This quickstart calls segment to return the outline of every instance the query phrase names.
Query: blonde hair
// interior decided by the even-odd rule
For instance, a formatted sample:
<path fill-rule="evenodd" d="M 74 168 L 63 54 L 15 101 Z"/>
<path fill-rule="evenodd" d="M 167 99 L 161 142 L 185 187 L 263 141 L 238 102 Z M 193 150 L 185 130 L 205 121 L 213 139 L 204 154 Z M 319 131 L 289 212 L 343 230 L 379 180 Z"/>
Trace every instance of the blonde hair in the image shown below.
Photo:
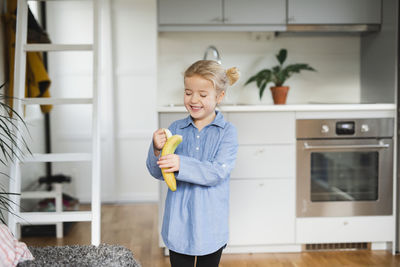
<path fill-rule="evenodd" d="M 184 78 L 193 76 L 198 75 L 212 82 L 218 94 L 219 93 L 228 89 L 228 85 L 233 85 L 239 78 L 240 74 L 237 68 L 233 67 L 226 70 L 217 62 L 213 60 L 199 60 L 188 67 L 184 74 Z"/>

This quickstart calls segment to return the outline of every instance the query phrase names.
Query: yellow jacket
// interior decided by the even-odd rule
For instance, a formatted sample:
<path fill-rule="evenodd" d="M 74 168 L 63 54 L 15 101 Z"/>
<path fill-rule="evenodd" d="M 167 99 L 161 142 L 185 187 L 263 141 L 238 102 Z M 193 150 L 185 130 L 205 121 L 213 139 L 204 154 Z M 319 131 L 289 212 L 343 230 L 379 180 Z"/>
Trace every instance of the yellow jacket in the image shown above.
<path fill-rule="evenodd" d="M 51 84 L 51 81 L 44 66 L 41 54 L 38 52 L 27 52 L 26 71 L 26 78 L 25 97 L 50 97 L 49 89 Z M 9 105 L 12 106 L 14 94 L 14 67 L 15 45 L 15 37 L 16 19 L 15 12 L 17 4 L 17 0 L 7 0 L 7 13 L 4 15 L 6 28 L 6 45 L 8 52 L 8 69 L 9 83 L 7 95 L 8 97 Z M 42 112 L 47 113 L 52 109 L 52 105 L 41 105 Z"/>

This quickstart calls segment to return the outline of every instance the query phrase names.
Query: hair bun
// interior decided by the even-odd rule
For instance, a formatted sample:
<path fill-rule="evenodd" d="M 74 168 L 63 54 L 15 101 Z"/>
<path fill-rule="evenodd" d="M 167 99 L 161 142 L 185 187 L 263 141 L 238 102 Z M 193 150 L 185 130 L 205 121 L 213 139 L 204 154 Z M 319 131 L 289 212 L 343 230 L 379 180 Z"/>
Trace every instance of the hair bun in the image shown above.
<path fill-rule="evenodd" d="M 231 68 L 230 68 L 226 70 L 226 74 L 229 80 L 229 84 L 232 85 L 239 79 L 240 75 L 239 71 L 237 67 L 233 67 Z"/>

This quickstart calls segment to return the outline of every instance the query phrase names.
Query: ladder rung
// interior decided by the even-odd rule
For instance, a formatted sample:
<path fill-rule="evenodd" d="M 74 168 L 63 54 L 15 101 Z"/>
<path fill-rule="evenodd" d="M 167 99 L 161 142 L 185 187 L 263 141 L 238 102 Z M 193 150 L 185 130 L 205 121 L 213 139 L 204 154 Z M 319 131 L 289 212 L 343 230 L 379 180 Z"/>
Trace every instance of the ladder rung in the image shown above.
<path fill-rule="evenodd" d="M 47 198 L 55 198 L 59 195 L 62 195 L 62 192 L 48 191 L 27 191 L 25 192 L 21 192 L 20 198 L 23 199 L 30 199 Z"/>
<path fill-rule="evenodd" d="M 38 223 L 42 224 L 47 222 L 48 223 L 65 222 L 92 221 L 92 211 L 68 211 L 66 212 L 24 212 L 14 215 L 17 221 L 21 224 L 33 224 Z"/>
<path fill-rule="evenodd" d="M 34 153 L 34 154 L 30 156 L 26 156 L 23 160 L 23 162 L 70 162 L 91 161 L 92 159 L 92 154 L 90 153 L 52 153 L 42 154 Z"/>
<path fill-rule="evenodd" d="M 24 105 L 31 105 L 35 104 L 44 105 L 50 105 L 69 104 L 92 104 L 94 99 L 90 98 L 23 98 L 22 100 Z"/>
<path fill-rule="evenodd" d="M 27 51 L 92 51 L 93 49 L 93 45 L 91 44 L 25 44 L 24 46 L 24 50 Z"/>

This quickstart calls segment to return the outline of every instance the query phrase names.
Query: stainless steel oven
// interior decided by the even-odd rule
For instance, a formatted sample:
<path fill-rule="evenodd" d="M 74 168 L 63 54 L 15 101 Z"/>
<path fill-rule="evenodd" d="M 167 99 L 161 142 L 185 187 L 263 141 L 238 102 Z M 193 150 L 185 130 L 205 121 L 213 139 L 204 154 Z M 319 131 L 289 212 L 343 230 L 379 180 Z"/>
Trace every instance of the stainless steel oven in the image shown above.
<path fill-rule="evenodd" d="M 348 216 L 392 215 L 393 183 L 393 148 L 394 118 L 377 118 L 375 119 L 327 119 L 297 120 L 296 124 L 297 146 L 297 178 L 296 182 L 297 204 L 297 217 Z"/>

